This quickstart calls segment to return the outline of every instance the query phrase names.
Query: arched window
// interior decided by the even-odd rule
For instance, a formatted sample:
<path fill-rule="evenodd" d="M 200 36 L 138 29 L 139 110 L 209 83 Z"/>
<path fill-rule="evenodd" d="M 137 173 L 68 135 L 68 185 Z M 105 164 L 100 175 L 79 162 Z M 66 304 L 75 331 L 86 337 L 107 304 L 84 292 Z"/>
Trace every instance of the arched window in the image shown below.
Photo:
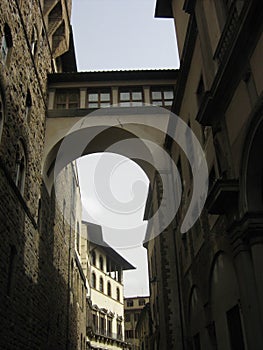
<path fill-rule="evenodd" d="M 120 290 L 117 286 L 116 293 L 116 298 L 119 302 L 120 300 Z"/>
<path fill-rule="evenodd" d="M 91 278 L 91 287 L 96 289 L 96 276 L 94 272 L 93 271 Z"/>
<path fill-rule="evenodd" d="M 5 22 L 4 29 L 4 34 L 2 38 L 1 50 L 1 54 L 2 62 L 7 65 L 9 62 L 10 57 L 11 53 L 11 49 L 13 45 L 11 30 L 8 24 L 6 23 Z"/>
<path fill-rule="evenodd" d="M 25 184 L 26 166 L 26 161 L 25 150 L 23 145 L 21 141 L 19 141 L 18 145 L 17 143 L 16 156 L 16 174 L 15 183 L 21 194 L 23 195 L 24 191 Z"/>
<path fill-rule="evenodd" d="M 91 254 L 91 261 L 92 265 L 96 266 L 96 254 L 94 250 L 93 250 Z"/>
<path fill-rule="evenodd" d="M 100 256 L 99 260 L 100 268 L 103 272 L 104 269 L 104 262 L 102 256 Z"/>
<path fill-rule="evenodd" d="M 109 281 L 107 284 L 107 295 L 110 296 L 111 296 L 111 285 Z"/>
<path fill-rule="evenodd" d="M 1 89 L 0 92 L 0 141 L 1 143 L 1 138 L 3 129 L 4 119 L 4 101 L 1 93 Z"/>
<path fill-rule="evenodd" d="M 104 290 L 104 284 L 103 279 L 104 278 L 100 277 L 99 286 L 100 293 L 101 291 L 103 294 Z"/>

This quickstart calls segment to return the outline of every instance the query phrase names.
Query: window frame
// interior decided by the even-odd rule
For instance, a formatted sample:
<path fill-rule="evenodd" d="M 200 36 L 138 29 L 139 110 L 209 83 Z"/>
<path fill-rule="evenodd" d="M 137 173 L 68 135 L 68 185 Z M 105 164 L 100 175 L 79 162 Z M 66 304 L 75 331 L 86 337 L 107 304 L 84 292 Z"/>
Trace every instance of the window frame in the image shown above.
<path fill-rule="evenodd" d="M 143 106 L 145 100 L 144 99 L 144 92 L 142 87 L 120 87 L 118 93 L 118 102 L 121 108 L 122 107 L 138 107 Z M 141 93 L 141 99 L 133 98 L 133 93 Z M 122 99 L 121 96 L 122 93 L 126 93 L 129 94 L 129 98 L 125 99 Z"/>
<path fill-rule="evenodd" d="M 150 88 L 150 100 L 152 105 L 160 107 L 167 108 L 171 109 L 173 103 L 174 97 L 174 86 L 155 86 Z M 161 97 L 159 98 L 153 98 L 153 93 L 155 92 L 159 92 L 161 93 Z M 165 93 L 167 92 L 172 92 L 173 97 L 171 98 L 165 98 Z M 167 100 L 171 102 L 171 104 L 166 104 Z M 161 102 L 161 104 L 154 104 L 154 102 Z"/>
<path fill-rule="evenodd" d="M 55 109 L 61 110 L 68 109 L 75 109 L 80 108 L 80 93 L 79 89 L 56 89 L 55 94 Z M 78 95 L 78 99 L 72 100 L 70 100 L 70 95 L 73 95 L 74 93 Z M 58 97 L 60 97 L 64 95 L 65 97 L 65 101 L 58 101 Z M 69 105 L 73 105 L 73 104 L 77 106 L 72 107 Z M 66 106 L 64 107 L 59 107 L 57 106 Z"/>
<path fill-rule="evenodd" d="M 91 109 L 102 108 L 106 108 L 111 106 L 112 104 L 112 93 L 111 89 L 107 89 L 105 88 L 103 89 L 89 89 L 87 90 L 86 99 L 86 107 Z M 96 101 L 89 101 L 89 95 L 93 95 L 91 94 L 98 94 L 98 100 Z M 109 100 L 102 100 L 101 95 L 104 94 L 109 94 Z M 97 104 L 97 106 L 90 106 L 90 104 Z M 108 104 L 107 106 L 105 105 L 103 107 L 103 104 Z"/>

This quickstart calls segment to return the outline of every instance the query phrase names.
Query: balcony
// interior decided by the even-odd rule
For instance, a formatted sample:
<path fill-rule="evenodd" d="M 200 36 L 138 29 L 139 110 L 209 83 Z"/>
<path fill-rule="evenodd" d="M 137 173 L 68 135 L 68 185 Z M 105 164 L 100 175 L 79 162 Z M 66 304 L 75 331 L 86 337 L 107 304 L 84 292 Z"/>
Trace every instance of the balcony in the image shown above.
<path fill-rule="evenodd" d="M 226 214 L 233 206 L 237 206 L 238 202 L 239 187 L 238 180 L 230 179 L 217 179 L 212 186 L 209 192 L 206 202 L 206 206 L 210 214 L 219 215 Z"/>
<path fill-rule="evenodd" d="M 235 34 L 237 30 L 238 26 L 239 14 L 236 3 L 236 1 L 233 1 L 230 7 L 228 16 L 221 36 L 217 47 L 214 55 L 214 59 L 218 61 L 219 66 L 225 59 L 226 55 L 229 51 L 235 38 Z"/>

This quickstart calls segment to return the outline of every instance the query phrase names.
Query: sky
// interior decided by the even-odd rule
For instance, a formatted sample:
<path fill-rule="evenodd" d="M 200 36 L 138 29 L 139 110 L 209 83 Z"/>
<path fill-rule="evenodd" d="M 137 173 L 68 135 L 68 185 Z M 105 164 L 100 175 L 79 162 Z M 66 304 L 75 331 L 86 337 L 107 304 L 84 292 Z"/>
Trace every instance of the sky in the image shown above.
<path fill-rule="evenodd" d="M 178 68 L 178 56 L 174 23 L 172 19 L 154 19 L 155 0 L 73 0 L 72 21 L 77 59 L 78 70 L 109 70 L 132 69 L 177 68 Z"/>
<path fill-rule="evenodd" d="M 172 19 L 154 19 L 155 0 L 73 0 L 72 21 L 78 71 L 144 69 L 178 68 L 179 64 L 174 23 Z M 140 244 L 143 240 L 147 223 L 143 221 L 143 215 L 145 203 L 147 197 L 148 179 L 141 169 L 134 162 L 111 155 L 102 158 L 98 155 L 89 155 L 78 160 L 78 164 L 84 219 L 102 226 L 104 238 L 111 245 L 132 264 L 136 267 L 136 270 L 124 272 L 124 292 L 125 296 L 149 295 L 147 257 L 146 249 Z M 100 194 L 96 189 L 103 185 L 105 176 L 103 169 L 113 169 L 113 176 L 109 176 L 111 192 L 123 206 L 131 201 L 134 195 L 134 183 L 143 184 L 139 204 L 135 209 L 133 215 L 125 215 L 119 212 L 119 217 L 104 204 Z"/>

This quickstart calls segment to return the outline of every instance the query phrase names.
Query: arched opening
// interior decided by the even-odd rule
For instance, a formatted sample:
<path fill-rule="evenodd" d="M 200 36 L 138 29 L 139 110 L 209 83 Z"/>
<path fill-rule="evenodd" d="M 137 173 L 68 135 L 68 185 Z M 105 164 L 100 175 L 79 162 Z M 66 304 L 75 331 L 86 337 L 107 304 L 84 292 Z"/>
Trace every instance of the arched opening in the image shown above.
<path fill-rule="evenodd" d="M 245 191 L 244 196 L 242 196 L 242 200 L 246 200 L 243 204 L 248 211 L 253 212 L 263 212 L 263 161 L 261 152 L 259 151 L 263 149 L 263 126 L 262 113 L 261 113 L 251 127 L 251 128 L 247 135 L 246 141 L 244 147 L 244 165 L 245 167 L 241 170 L 241 174 L 243 178 L 243 183 Z"/>
<path fill-rule="evenodd" d="M 96 276 L 94 272 L 93 272 L 91 276 L 91 287 L 95 289 L 96 289 Z"/>
<path fill-rule="evenodd" d="M 210 276 L 210 287 L 211 309 L 212 316 L 214 323 L 217 344 L 218 348 L 229 349 L 245 349 L 243 332 L 239 301 L 239 291 L 237 279 L 233 264 L 230 258 L 225 253 L 221 252 L 216 255 L 213 263 Z"/>

